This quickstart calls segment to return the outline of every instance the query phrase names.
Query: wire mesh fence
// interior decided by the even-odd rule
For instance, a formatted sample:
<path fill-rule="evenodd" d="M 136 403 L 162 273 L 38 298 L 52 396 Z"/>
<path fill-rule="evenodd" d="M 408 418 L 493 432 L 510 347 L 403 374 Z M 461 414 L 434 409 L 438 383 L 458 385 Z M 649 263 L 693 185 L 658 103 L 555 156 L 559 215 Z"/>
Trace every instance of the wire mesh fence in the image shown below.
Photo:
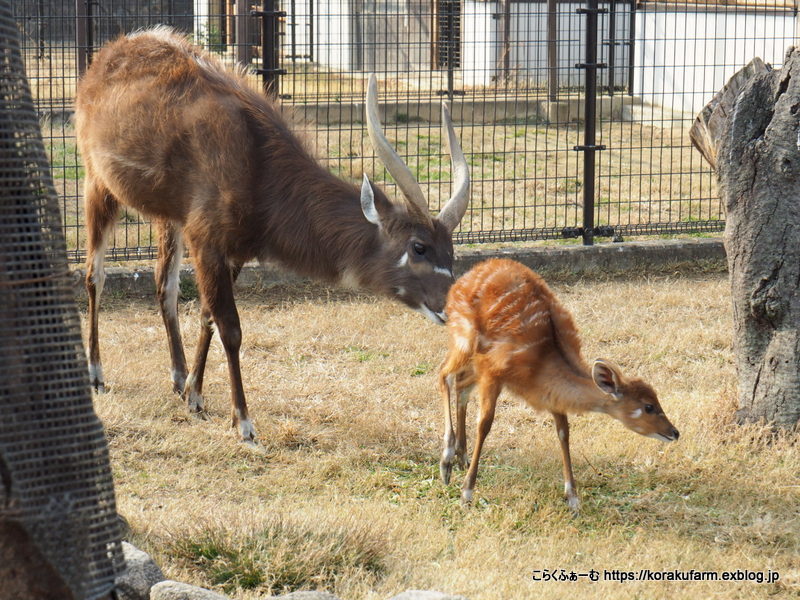
<path fill-rule="evenodd" d="M 378 73 L 386 133 L 422 184 L 434 212 L 449 195 L 451 175 L 438 124 L 439 101 L 449 99 L 473 179 L 470 209 L 453 239 L 462 243 L 587 237 L 616 237 L 720 231 L 725 223 L 712 174 L 688 140 L 688 129 L 695 115 L 733 73 L 756 55 L 779 67 L 786 48 L 794 42 L 797 16 L 794 0 L 643 2 L 611 0 L 597 4 L 597 30 L 589 31 L 586 5 L 578 2 L 502 0 L 270 0 L 254 4 L 245 0 L 22 0 L 14 5 L 25 45 L 24 52 L 58 188 L 71 260 L 83 259 L 81 191 L 82 168 L 69 119 L 78 75 L 101 44 L 121 33 L 161 23 L 172 25 L 227 60 L 251 66 L 253 86 L 266 86 L 285 106 L 291 106 L 305 135 L 316 143 L 321 160 L 333 171 L 356 182 L 365 171 L 394 194 L 393 183 L 373 155 L 362 118 L 367 73 Z M 112 260 L 153 257 L 153 230 L 139 215 L 124 211 L 108 253 Z M 588 128 L 596 133 L 591 170 L 587 170 L 585 136 Z M 597 60 L 586 65 L 587 41 L 595 40 Z M 594 108 L 595 118 L 587 121 L 587 104 Z"/>
<path fill-rule="evenodd" d="M 16 25 L 9 0 L 0 0 L 0 221 L 0 431 L 0 576 L 3 598 L 106 598 L 113 588 L 116 574 L 124 570 L 108 449 L 102 425 L 93 411 L 80 332 L 80 322 L 64 254 L 65 244 L 60 225 L 61 220 L 29 87 L 25 78 Z"/>

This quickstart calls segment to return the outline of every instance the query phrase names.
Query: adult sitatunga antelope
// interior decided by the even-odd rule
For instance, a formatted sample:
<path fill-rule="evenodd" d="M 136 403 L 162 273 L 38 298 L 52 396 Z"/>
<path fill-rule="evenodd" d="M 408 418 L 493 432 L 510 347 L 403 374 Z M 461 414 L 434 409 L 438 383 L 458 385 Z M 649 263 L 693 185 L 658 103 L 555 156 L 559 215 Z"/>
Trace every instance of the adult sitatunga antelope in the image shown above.
<path fill-rule="evenodd" d="M 664 414 L 653 387 L 640 379 L 625 377 L 614 364 L 598 358 L 590 369 L 582 357 L 579 336 L 571 315 L 560 303 L 541 277 L 525 266 L 509 259 L 492 259 L 479 264 L 457 281 L 449 291 L 446 307 L 448 339 L 448 352 L 440 369 L 439 382 L 445 416 L 444 445 L 440 466 L 441 478 L 448 484 L 454 459 L 468 469 L 462 489 L 462 500 L 468 504 L 472 498 L 482 446 L 492 426 L 498 396 L 504 387 L 534 408 L 551 412 L 561 445 L 566 499 L 575 512 L 579 506 L 569 452 L 569 429 L 567 415 L 592 411 L 607 414 L 635 432 L 664 441 L 677 440 L 679 433 Z M 465 422 L 467 405 L 473 387 L 477 387 L 480 400 L 480 412 L 471 462 L 467 461 Z M 450 394 L 454 388 L 457 399 L 457 420 L 455 434 L 452 425 Z"/>
<path fill-rule="evenodd" d="M 169 29 L 161 27 L 119 38 L 101 49 L 78 86 L 75 119 L 79 148 L 86 165 L 85 202 L 88 233 L 86 285 L 89 299 L 89 363 L 91 384 L 100 392 L 104 386 L 98 341 L 98 307 L 104 281 L 104 253 L 121 202 L 150 217 L 158 227 L 157 293 L 169 343 L 174 389 L 183 394 L 191 410 L 201 411 L 204 367 L 215 324 L 226 352 L 232 395 L 233 421 L 244 441 L 255 440 L 256 431 L 248 415 L 239 364 L 241 332 L 232 286 L 244 262 L 253 259 L 273 259 L 295 272 L 325 281 L 354 285 L 395 299 L 443 324 L 446 293 L 452 282 L 452 233 L 463 216 L 468 202 L 469 174 L 445 104 L 443 108 L 443 129 L 448 140 L 454 171 L 454 193 L 436 218 L 431 218 L 419 184 L 383 135 L 378 116 L 376 79 L 369 78 L 366 115 L 372 144 L 406 198 L 396 202 L 371 184 L 365 174 L 361 189 L 325 171 L 281 115 L 279 107 L 248 86 L 242 72 L 235 72 Z M 188 375 L 177 315 L 178 282 L 184 242 L 193 257 L 201 307 L 201 330 L 192 371 Z"/>

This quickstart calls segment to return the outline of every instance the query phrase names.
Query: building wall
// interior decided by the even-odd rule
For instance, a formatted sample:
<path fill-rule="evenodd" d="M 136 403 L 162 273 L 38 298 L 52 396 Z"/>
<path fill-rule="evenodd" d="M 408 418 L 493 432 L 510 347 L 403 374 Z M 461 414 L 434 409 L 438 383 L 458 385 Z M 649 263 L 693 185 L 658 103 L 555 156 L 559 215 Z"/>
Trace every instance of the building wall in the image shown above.
<path fill-rule="evenodd" d="M 423 0 L 314 0 L 314 21 L 313 44 L 314 62 L 324 66 L 347 71 L 373 71 L 404 72 L 430 69 L 432 48 L 430 2 Z M 308 55 L 309 33 L 308 22 L 309 0 L 295 0 L 295 33 L 298 48 Z"/>
<path fill-rule="evenodd" d="M 634 94 L 647 102 L 690 113 L 698 113 L 724 85 L 732 75 L 756 56 L 773 65 L 782 64 L 785 51 L 793 38 L 795 29 L 795 18 L 791 13 L 749 12 L 718 13 L 701 11 L 683 12 L 671 12 L 660 10 L 637 11 L 636 32 Z"/>
<path fill-rule="evenodd" d="M 503 24 L 501 3 L 465 0 L 462 31 L 463 81 L 465 86 L 491 86 L 503 75 Z M 546 86 L 548 78 L 547 37 L 547 4 L 543 2 L 512 2 L 511 8 L 509 68 L 513 79 L 533 86 Z M 558 56 L 558 78 L 560 87 L 582 86 L 584 79 L 583 71 L 575 68 L 575 64 L 585 61 L 585 16 L 576 13 L 577 9 L 583 7 L 584 3 L 565 3 L 559 2 L 557 6 L 558 14 L 557 50 Z M 628 40 L 629 16 L 620 10 L 617 14 L 614 30 L 616 40 Z M 616 45 L 615 50 L 615 64 L 620 67 L 628 63 L 629 46 Z M 599 24 L 599 38 L 611 39 L 609 15 L 602 15 Z M 624 85 L 627 74 L 624 69 L 618 67 L 614 72 L 614 85 Z M 609 63 L 609 46 L 601 43 L 598 52 L 600 62 Z M 600 81 L 607 85 L 608 71 L 600 71 Z M 608 8 L 609 4 L 601 3 L 601 8 Z"/>

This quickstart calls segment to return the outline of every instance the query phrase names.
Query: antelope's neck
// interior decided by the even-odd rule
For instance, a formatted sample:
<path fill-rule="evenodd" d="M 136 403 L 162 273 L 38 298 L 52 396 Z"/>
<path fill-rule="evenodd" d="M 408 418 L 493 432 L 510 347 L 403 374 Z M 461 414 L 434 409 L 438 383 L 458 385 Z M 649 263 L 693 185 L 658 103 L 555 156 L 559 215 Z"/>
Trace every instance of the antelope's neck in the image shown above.
<path fill-rule="evenodd" d="M 582 369 L 576 369 L 566 364 L 560 364 L 555 367 L 552 374 L 544 383 L 544 393 L 553 404 L 556 409 L 566 414 L 578 414 L 586 412 L 606 412 L 606 407 L 609 401 L 608 395 L 599 389 L 594 382 L 589 372 Z"/>

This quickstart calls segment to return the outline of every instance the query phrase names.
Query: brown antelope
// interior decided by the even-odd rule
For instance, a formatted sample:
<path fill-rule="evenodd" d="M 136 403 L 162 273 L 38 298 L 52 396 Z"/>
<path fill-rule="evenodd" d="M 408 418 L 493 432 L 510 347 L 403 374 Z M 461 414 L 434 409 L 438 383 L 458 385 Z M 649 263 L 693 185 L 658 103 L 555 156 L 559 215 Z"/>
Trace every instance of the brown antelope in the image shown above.
<path fill-rule="evenodd" d="M 582 356 L 578 333 L 570 313 L 563 307 L 541 277 L 523 265 L 508 259 L 492 259 L 479 264 L 457 281 L 449 291 L 446 307 L 448 339 L 448 352 L 440 369 L 439 382 L 444 411 L 444 447 L 440 463 L 440 473 L 446 485 L 449 481 L 454 459 L 468 469 L 462 489 L 462 502 L 469 503 L 472 498 L 482 446 L 492 426 L 497 398 L 504 386 L 534 408 L 552 413 L 561 446 L 566 499 L 576 513 L 579 506 L 570 458 L 568 415 L 593 411 L 607 414 L 637 433 L 665 441 L 678 440 L 679 433 L 665 415 L 651 386 L 640 379 L 624 377 L 618 368 L 606 360 L 597 359 L 590 370 Z M 471 463 L 466 458 L 465 418 L 470 392 L 477 385 L 480 401 L 480 412 Z M 457 400 L 457 418 L 455 435 L 452 426 L 450 395 L 454 387 Z"/>
<path fill-rule="evenodd" d="M 282 116 L 279 107 L 262 94 L 249 88 L 243 73 L 229 70 L 218 60 L 164 26 L 119 38 L 101 49 L 78 86 L 75 119 L 79 148 L 86 165 L 85 206 L 88 232 L 86 284 L 89 298 L 89 363 L 91 383 L 100 392 L 104 387 L 98 340 L 98 307 L 104 281 L 104 253 L 121 202 L 152 218 L 158 229 L 157 294 L 168 338 L 174 389 L 182 393 L 191 411 L 201 411 L 204 368 L 215 325 L 225 349 L 231 386 L 233 421 L 244 441 L 255 441 L 256 431 L 248 415 L 239 364 L 241 330 L 232 285 L 245 261 L 271 259 L 300 274 L 330 282 L 353 285 L 393 298 L 443 324 L 446 293 L 452 283 L 452 234 L 467 209 L 469 182 L 467 165 L 456 137 L 447 106 L 443 104 L 443 130 L 449 146 L 454 171 L 453 195 L 434 219 L 418 183 L 383 135 L 378 116 L 376 79 L 370 78 L 365 109 L 369 133 L 374 147 L 406 198 L 393 201 L 364 176 L 361 189 L 325 171 Z M 184 242 L 193 257 L 201 306 L 201 330 L 192 371 L 188 374 L 177 316 L 178 281 Z"/>

